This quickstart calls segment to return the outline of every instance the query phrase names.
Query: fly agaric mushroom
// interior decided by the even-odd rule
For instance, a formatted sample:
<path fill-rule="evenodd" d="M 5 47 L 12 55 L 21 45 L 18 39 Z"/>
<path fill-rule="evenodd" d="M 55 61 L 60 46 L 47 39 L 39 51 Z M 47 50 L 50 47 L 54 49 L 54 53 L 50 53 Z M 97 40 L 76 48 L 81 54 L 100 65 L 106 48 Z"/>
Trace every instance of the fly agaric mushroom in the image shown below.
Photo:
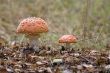
<path fill-rule="evenodd" d="M 34 45 L 38 46 L 38 41 L 40 40 L 38 40 L 41 34 L 41 33 L 45 33 L 48 32 L 48 28 L 47 24 L 43 19 L 34 17 L 29 17 L 31 18 L 27 18 L 23 20 L 22 20 L 17 28 L 16 32 L 17 30 L 17 33 L 25 34 L 28 39 L 29 37 L 29 41 L 31 46 L 36 46 Z"/>
<path fill-rule="evenodd" d="M 70 49 L 68 48 L 70 48 L 70 43 L 75 43 L 77 39 L 75 36 L 71 35 L 64 35 L 59 39 L 59 43 L 66 43 L 66 48 Z"/>

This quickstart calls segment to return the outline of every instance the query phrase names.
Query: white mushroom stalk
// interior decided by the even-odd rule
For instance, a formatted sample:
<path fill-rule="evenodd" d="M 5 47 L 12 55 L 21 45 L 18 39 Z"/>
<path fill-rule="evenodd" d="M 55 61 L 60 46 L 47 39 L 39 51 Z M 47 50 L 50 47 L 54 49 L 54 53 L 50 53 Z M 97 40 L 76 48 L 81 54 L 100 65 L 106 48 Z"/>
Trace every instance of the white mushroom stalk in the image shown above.
<path fill-rule="evenodd" d="M 31 47 L 38 48 L 40 41 L 39 42 L 40 34 L 35 35 L 37 36 L 32 36 L 28 35 L 26 36 L 29 40 L 29 42 Z"/>
<path fill-rule="evenodd" d="M 70 43 L 66 43 L 65 48 L 70 49 L 71 47 Z"/>

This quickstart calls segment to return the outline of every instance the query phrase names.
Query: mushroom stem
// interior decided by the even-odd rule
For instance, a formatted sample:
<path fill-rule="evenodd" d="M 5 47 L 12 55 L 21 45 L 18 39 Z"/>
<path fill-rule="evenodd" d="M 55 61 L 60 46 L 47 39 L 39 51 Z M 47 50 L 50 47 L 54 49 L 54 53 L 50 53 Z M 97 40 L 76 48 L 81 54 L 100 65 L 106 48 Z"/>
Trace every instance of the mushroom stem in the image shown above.
<path fill-rule="evenodd" d="M 30 45 L 30 47 L 32 47 L 36 50 L 38 50 L 39 44 L 39 39 L 40 35 L 36 35 L 38 36 L 28 36 Z"/>
<path fill-rule="evenodd" d="M 70 43 L 66 43 L 66 46 L 64 46 L 68 49 L 70 49 Z"/>
<path fill-rule="evenodd" d="M 23 42 L 25 35 L 23 35 L 20 41 L 20 43 Z"/>

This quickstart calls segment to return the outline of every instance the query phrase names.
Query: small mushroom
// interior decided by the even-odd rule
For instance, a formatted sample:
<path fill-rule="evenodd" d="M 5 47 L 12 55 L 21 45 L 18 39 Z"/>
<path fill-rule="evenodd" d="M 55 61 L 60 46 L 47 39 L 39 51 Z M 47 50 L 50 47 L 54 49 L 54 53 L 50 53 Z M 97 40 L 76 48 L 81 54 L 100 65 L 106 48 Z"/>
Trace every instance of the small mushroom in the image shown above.
<path fill-rule="evenodd" d="M 64 35 L 59 39 L 59 43 L 66 43 L 66 48 L 69 49 L 70 47 L 70 43 L 75 43 L 77 39 L 75 36 L 71 35 Z"/>
<path fill-rule="evenodd" d="M 48 32 L 48 28 L 47 24 L 43 19 L 34 17 L 29 17 L 31 18 L 27 18 L 23 20 L 22 20 L 17 28 L 16 32 L 18 33 L 25 34 L 27 38 L 29 38 L 30 45 L 33 47 L 33 46 L 37 46 L 34 48 L 37 48 L 39 43 L 38 41 L 40 40 L 38 40 L 41 34 L 41 33 L 45 33 Z"/>

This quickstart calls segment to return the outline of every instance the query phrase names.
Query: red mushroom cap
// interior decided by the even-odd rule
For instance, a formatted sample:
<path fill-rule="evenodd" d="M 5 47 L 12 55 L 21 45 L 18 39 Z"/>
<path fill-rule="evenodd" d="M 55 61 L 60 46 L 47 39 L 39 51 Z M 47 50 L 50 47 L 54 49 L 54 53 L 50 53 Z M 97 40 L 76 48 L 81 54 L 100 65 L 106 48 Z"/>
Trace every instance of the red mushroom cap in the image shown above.
<path fill-rule="evenodd" d="M 75 43 L 77 39 L 75 36 L 71 35 L 64 35 L 59 39 L 59 43 Z"/>
<path fill-rule="evenodd" d="M 21 33 L 26 34 L 35 35 L 41 33 L 48 32 L 48 28 L 47 24 L 43 19 L 34 17 L 29 17 L 31 18 L 27 18 L 23 20 L 22 20 L 17 28 L 16 32 L 17 30 L 17 33 Z"/>

